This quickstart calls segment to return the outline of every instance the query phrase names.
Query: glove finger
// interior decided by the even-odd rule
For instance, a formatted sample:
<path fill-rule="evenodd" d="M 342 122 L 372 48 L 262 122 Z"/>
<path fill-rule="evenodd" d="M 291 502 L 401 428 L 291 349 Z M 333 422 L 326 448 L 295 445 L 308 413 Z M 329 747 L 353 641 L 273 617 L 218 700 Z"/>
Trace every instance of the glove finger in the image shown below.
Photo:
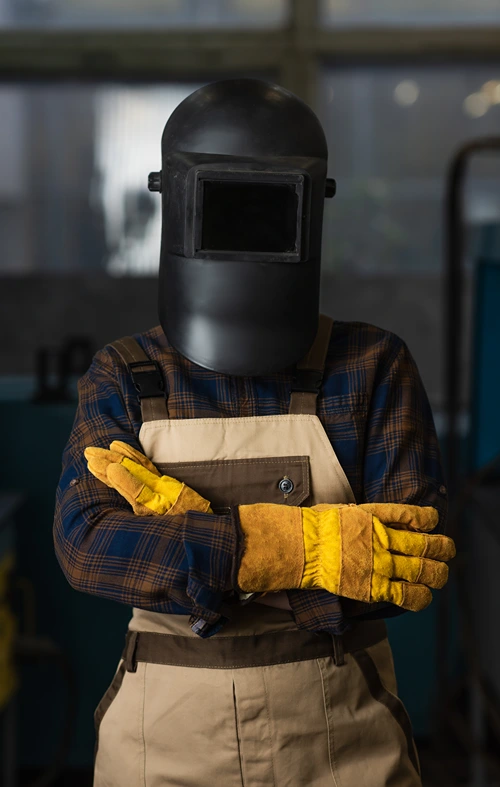
<path fill-rule="evenodd" d="M 166 513 L 171 509 L 172 505 L 171 501 L 161 494 L 153 491 L 148 486 L 144 485 L 136 501 L 141 504 L 157 515 L 162 515 Z"/>
<path fill-rule="evenodd" d="M 139 496 L 145 487 L 144 483 L 134 477 L 123 465 L 113 463 L 108 466 L 107 471 L 107 476 L 109 484 L 125 498 L 132 506 L 136 503 Z"/>
<path fill-rule="evenodd" d="M 152 490 L 157 491 L 161 493 L 161 486 L 158 488 L 160 482 L 168 481 L 178 483 L 180 488 L 180 483 L 166 476 L 159 476 L 155 473 L 152 473 L 149 469 L 126 457 L 122 457 L 121 465 L 127 469 L 130 474 L 139 481 L 144 484 Z"/>
<path fill-rule="evenodd" d="M 393 569 L 393 577 L 410 582 L 421 584 L 434 589 L 440 589 L 445 585 L 448 579 L 449 571 L 448 566 L 444 562 L 422 558 L 408 557 L 392 555 Z"/>
<path fill-rule="evenodd" d="M 416 584 L 405 582 L 392 582 L 393 590 L 393 597 L 398 599 L 398 601 L 392 601 L 406 610 L 417 612 L 422 610 L 429 606 L 432 601 L 432 593 L 429 588 L 421 584 Z"/>
<path fill-rule="evenodd" d="M 174 513 L 184 512 L 188 510 L 206 511 L 210 504 L 195 492 L 176 479 L 168 476 L 153 476 L 150 471 L 127 458 L 124 458 L 122 464 L 138 482 L 142 483 L 144 488 L 138 501 L 160 514 L 166 513 L 174 506 Z"/>
<path fill-rule="evenodd" d="M 108 478 L 112 483 L 115 489 L 133 506 L 139 505 L 146 508 L 151 513 L 161 515 L 165 513 L 171 508 L 172 501 L 161 494 L 156 492 L 145 483 L 125 466 L 129 464 L 139 469 L 150 478 L 157 480 L 151 473 L 130 460 L 124 459 L 122 464 L 118 465 L 114 464 L 108 467 Z"/>
<path fill-rule="evenodd" d="M 194 510 L 211 513 L 210 504 L 193 490 L 183 484 L 167 477 L 162 477 L 166 484 L 166 494 L 152 489 L 135 477 L 122 465 L 115 465 L 109 468 L 116 488 L 129 502 L 134 498 L 134 509 L 136 513 L 141 513 L 141 509 L 146 509 L 148 513 L 153 513 L 159 515 L 168 514 L 184 514 L 189 510 Z M 121 485 L 119 490 L 117 484 Z"/>
<path fill-rule="evenodd" d="M 84 450 L 84 454 L 86 458 L 98 459 L 107 460 L 108 463 L 111 462 L 119 463 L 123 457 L 120 453 L 106 449 L 97 447 L 88 447 Z"/>
<path fill-rule="evenodd" d="M 391 552 L 398 552 L 402 554 L 417 557 L 424 557 L 436 560 L 447 561 L 451 560 L 456 554 L 456 550 L 455 545 L 452 539 L 443 535 L 430 535 L 423 533 L 419 533 L 408 531 L 401 531 L 386 527 L 385 530 L 388 540 L 387 547 Z"/>
<path fill-rule="evenodd" d="M 392 581 L 387 577 L 374 572 L 372 577 L 371 592 L 371 602 L 389 602 L 408 610 L 415 611 L 419 611 L 427 607 L 432 602 L 432 594 L 430 589 L 424 585 L 411 583 L 403 581 Z"/>
<path fill-rule="evenodd" d="M 158 477 L 161 475 L 160 473 L 151 461 L 143 454 L 128 444 L 122 441 L 113 441 L 110 446 L 111 451 L 115 452 L 121 455 L 122 459 L 124 456 L 141 465 L 148 470 L 154 475 Z"/>
<path fill-rule="evenodd" d="M 437 525 L 439 520 L 439 516 L 438 512 L 435 508 L 391 503 L 368 503 L 358 506 L 362 509 L 379 518 L 383 523 L 395 528 L 404 530 L 407 529 L 428 532 L 433 530 Z"/>
<path fill-rule="evenodd" d="M 95 465 L 92 461 L 88 461 L 87 466 L 90 473 L 100 481 L 108 486 L 111 486 L 107 478 L 106 474 L 102 470 L 99 465 Z"/>
<path fill-rule="evenodd" d="M 163 513 L 177 501 L 181 492 L 186 485 L 174 478 L 167 476 L 155 477 L 148 470 L 125 458 L 122 465 L 126 467 L 137 480 L 144 483 L 145 487 L 158 496 L 157 504 L 163 509 L 161 513 Z M 197 504 L 196 510 L 200 510 Z M 163 501 L 160 506 L 160 499 Z M 198 496 L 193 491 L 193 495 Z"/>
<path fill-rule="evenodd" d="M 109 482 L 105 473 L 101 472 L 100 468 L 95 466 L 90 460 L 87 465 L 89 472 L 100 481 L 106 485 L 112 488 Z"/>
<path fill-rule="evenodd" d="M 104 483 L 109 486 L 108 480 L 106 474 L 107 468 L 111 462 L 120 462 L 122 457 L 106 449 L 93 447 L 89 447 L 84 450 L 84 455 L 87 460 L 87 465 L 90 472 L 96 477 Z"/>

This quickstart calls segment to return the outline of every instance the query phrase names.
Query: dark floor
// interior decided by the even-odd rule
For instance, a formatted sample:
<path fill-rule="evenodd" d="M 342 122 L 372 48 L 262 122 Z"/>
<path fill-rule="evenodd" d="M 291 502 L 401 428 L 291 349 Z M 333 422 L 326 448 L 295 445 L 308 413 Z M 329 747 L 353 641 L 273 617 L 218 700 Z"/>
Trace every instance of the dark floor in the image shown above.
<path fill-rule="evenodd" d="M 92 787 L 92 770 L 76 770 L 72 769 L 64 772 L 57 780 L 49 783 L 43 782 L 44 787 Z M 43 775 L 37 771 L 30 771 L 26 770 L 21 773 L 19 784 L 15 787 L 38 787 L 38 781 Z"/>

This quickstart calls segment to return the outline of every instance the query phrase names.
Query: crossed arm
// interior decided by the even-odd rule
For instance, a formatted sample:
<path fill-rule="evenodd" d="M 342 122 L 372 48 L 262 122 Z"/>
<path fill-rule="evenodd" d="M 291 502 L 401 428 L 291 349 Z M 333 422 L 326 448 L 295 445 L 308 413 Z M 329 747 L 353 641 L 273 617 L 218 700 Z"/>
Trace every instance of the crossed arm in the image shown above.
<path fill-rule="evenodd" d="M 220 618 L 220 610 L 229 589 L 250 587 L 240 570 L 242 557 L 262 554 L 249 549 L 251 537 L 248 525 L 252 512 L 241 509 L 239 517 L 219 516 L 190 506 L 187 512 L 173 509 L 159 516 L 134 514 L 127 502 L 115 489 L 105 486 L 88 471 L 82 451 L 90 445 L 107 449 L 113 440 L 121 441 L 138 450 L 137 425 L 131 419 L 128 393 L 118 381 L 116 363 L 105 352 L 99 353 L 80 385 L 80 402 L 73 430 L 63 458 L 63 471 L 57 497 L 55 528 L 56 551 L 63 570 L 72 586 L 79 590 L 152 611 L 195 615 L 216 626 Z M 422 411 L 427 402 L 410 356 L 402 348 L 382 375 L 373 395 L 369 431 L 365 448 L 367 456 L 377 453 L 383 458 L 386 489 L 379 489 L 371 470 L 365 469 L 365 483 L 368 499 L 405 498 L 408 502 L 430 500 L 434 506 L 435 494 L 427 494 L 427 478 L 432 482 L 435 459 L 435 437 L 430 416 Z M 315 591 L 312 595 L 303 589 L 288 594 L 306 622 L 313 603 L 321 615 L 321 605 L 329 603 L 330 593 Z M 303 515 L 294 510 L 286 524 L 305 558 Z M 305 565 L 292 561 L 296 578 L 302 570 L 304 581 L 317 582 L 319 567 L 306 579 Z M 446 571 L 438 568 L 438 576 L 428 578 L 429 585 L 442 583 Z M 449 555 L 452 547 L 448 544 L 441 560 L 435 561 L 436 555 L 414 553 L 439 563 Z M 365 537 L 365 552 L 373 551 L 373 541 Z M 283 554 L 281 565 L 288 570 L 292 564 Z M 392 494 L 401 483 L 408 487 L 405 492 Z M 413 445 L 418 449 L 417 462 L 410 454 Z M 340 516 L 344 525 L 351 514 L 344 511 Z M 415 472 L 416 465 L 423 460 L 428 464 Z M 341 595 L 347 595 L 345 587 L 336 583 Z M 269 525 L 277 513 L 269 509 Z M 368 584 L 364 573 L 364 595 L 366 599 Z M 407 414 L 408 424 L 400 420 L 402 412 Z M 415 480 L 409 486 L 410 468 Z M 423 592 L 428 602 L 429 591 Z"/>
<path fill-rule="evenodd" d="M 447 582 L 448 570 L 445 562 L 453 557 L 455 552 L 452 540 L 442 535 L 427 535 L 438 524 L 438 513 L 433 508 L 381 503 L 354 505 L 327 504 L 306 508 L 262 503 L 236 507 L 234 515 L 240 529 L 243 548 L 235 569 L 235 585 L 246 593 L 299 589 L 323 589 L 358 601 L 371 602 L 389 602 L 416 612 L 428 605 L 432 598 L 429 588 L 440 588 Z M 124 443 L 115 440 L 108 449 L 89 447 L 85 452 L 89 469 L 103 483 L 117 490 L 137 514 L 163 516 L 174 511 L 183 512 L 194 509 L 202 513 L 211 512 L 210 503 L 184 484 L 173 478 L 161 475 L 147 457 Z"/>

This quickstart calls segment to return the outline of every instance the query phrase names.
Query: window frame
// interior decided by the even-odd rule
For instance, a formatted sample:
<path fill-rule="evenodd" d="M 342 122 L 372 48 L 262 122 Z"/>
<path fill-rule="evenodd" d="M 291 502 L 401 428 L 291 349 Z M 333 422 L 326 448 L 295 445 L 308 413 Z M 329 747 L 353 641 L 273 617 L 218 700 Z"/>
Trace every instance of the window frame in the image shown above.
<path fill-rule="evenodd" d="M 336 63 L 367 61 L 397 62 L 403 59 L 417 61 L 435 59 L 445 63 L 456 59 L 482 61 L 498 59 L 500 39 L 500 26 L 485 25 L 476 27 L 423 27 L 326 27 L 321 24 L 319 0 L 290 0 L 289 21 L 282 29 L 194 29 L 137 30 L 123 29 L 99 31 L 83 30 L 30 30 L 11 28 L 0 30 L 0 82 L 13 82 L 25 80 L 151 82 L 192 80 L 208 73 L 214 78 L 261 72 L 272 73 L 278 82 L 317 109 L 318 74 L 323 62 Z"/>

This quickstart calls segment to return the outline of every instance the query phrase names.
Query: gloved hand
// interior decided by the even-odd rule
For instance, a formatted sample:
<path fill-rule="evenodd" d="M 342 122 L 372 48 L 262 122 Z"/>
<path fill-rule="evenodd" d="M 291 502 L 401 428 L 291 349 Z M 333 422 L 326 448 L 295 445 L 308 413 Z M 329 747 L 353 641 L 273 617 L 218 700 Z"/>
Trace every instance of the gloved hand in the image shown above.
<path fill-rule="evenodd" d="M 87 460 L 89 471 L 101 481 L 117 491 L 128 501 L 137 515 L 183 514 L 190 509 L 205 512 L 210 512 L 210 503 L 189 487 L 173 478 L 161 475 L 148 458 L 124 442 L 114 441 L 110 446 L 110 450 L 92 447 L 87 448 L 84 453 Z"/>
<path fill-rule="evenodd" d="M 237 507 L 245 544 L 238 571 L 238 587 L 247 593 L 297 589 L 321 588 L 345 597 L 366 602 L 390 602 L 414 612 L 425 608 L 432 600 L 431 588 L 441 588 L 447 582 L 448 570 L 445 562 L 455 556 L 454 542 L 446 536 L 428 534 L 438 524 L 438 512 L 433 508 L 387 503 L 356 505 L 319 505 L 312 508 L 302 508 L 283 505 L 259 504 Z M 189 487 L 174 479 L 160 474 L 147 458 L 125 443 L 114 441 L 109 450 L 87 447 L 85 454 L 91 472 L 126 498 L 137 514 L 182 514 L 189 510 L 210 511 L 210 504 Z"/>
<path fill-rule="evenodd" d="M 245 549 L 238 572 L 238 586 L 244 593 L 294 589 L 321 588 L 345 597 L 364 602 L 390 602 L 406 609 L 416 611 L 423 609 L 433 600 L 430 588 L 442 588 L 449 577 L 446 562 L 456 555 L 453 540 L 443 535 L 428 535 L 438 524 L 438 513 L 434 508 L 394 504 L 372 504 L 328 506 L 324 505 L 308 508 L 266 504 L 239 506 L 239 519 L 245 542 Z"/>

